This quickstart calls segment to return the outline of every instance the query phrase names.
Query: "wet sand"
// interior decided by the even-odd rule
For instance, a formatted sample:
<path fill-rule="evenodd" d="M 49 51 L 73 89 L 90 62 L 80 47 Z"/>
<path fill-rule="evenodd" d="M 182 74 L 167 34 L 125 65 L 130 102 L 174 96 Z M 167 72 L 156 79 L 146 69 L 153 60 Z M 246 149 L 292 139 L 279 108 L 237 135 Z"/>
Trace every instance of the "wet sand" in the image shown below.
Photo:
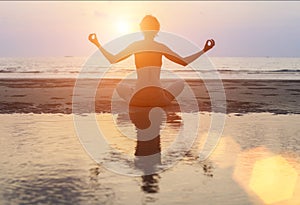
<path fill-rule="evenodd" d="M 200 160 L 200 155 L 212 123 L 211 101 L 204 82 L 197 80 L 187 80 L 196 97 L 200 112 L 198 136 L 193 145 L 178 163 L 163 172 L 145 176 L 131 177 L 109 171 L 104 166 L 93 161 L 84 150 L 78 139 L 78 135 L 72 112 L 72 101 L 75 79 L 0 79 L 0 86 L 0 129 L 1 133 L 0 144 L 0 204 L 200 204 L 221 204 L 225 205 L 256 204 L 271 204 L 282 205 L 297 204 L 300 199 L 300 162 L 299 119 L 300 81 L 288 80 L 223 80 L 225 90 L 227 106 L 225 123 L 221 138 L 214 152 L 205 160 Z M 122 112 L 113 120 L 111 112 L 111 96 L 119 80 L 115 79 L 105 79 L 99 84 L 95 98 L 96 120 L 108 143 L 115 149 L 121 151 L 124 155 L 117 155 L 113 152 L 109 153 L 112 157 L 106 159 L 120 164 L 128 159 L 123 156 L 138 157 L 137 153 L 144 154 L 138 148 L 149 146 L 134 140 L 138 137 L 135 128 L 139 124 Z M 172 103 L 160 131 L 159 141 L 155 141 L 155 151 L 160 150 L 164 152 L 174 141 L 182 125 L 189 125 L 192 120 L 183 121 L 182 113 L 176 111 L 176 103 Z M 210 92 L 220 92 L 215 80 L 205 82 L 211 87 Z M 89 86 L 95 84 L 95 80 L 84 80 L 85 89 L 89 90 Z M 92 135 L 91 129 L 87 129 L 82 132 L 88 136 Z M 188 136 L 196 134 L 187 129 Z M 94 145 L 95 141 L 90 141 L 90 146 Z M 124 136 L 122 130 L 129 134 Z M 186 113 L 192 116 L 196 113 Z"/>
<path fill-rule="evenodd" d="M 125 204 L 188 204 L 195 205 L 202 204 L 231 205 L 252 204 L 261 205 L 265 204 L 282 205 L 300 204 L 300 166 L 299 115 L 275 115 L 268 113 L 256 113 L 239 116 L 228 114 L 222 137 L 212 156 L 203 162 L 197 158 L 201 150 L 201 140 L 207 133 L 209 127 L 210 113 L 201 113 L 202 120 L 200 126 L 199 137 L 192 148 L 183 159 L 171 168 L 161 173 L 142 177 L 130 177 L 115 173 L 94 162 L 83 149 L 76 135 L 72 115 L 60 114 L 0 114 L 0 129 L 1 133 L 0 144 L 0 204 Z M 97 114 L 97 119 L 110 134 L 108 138 L 110 144 L 126 151 L 127 155 L 134 156 L 136 142 L 121 135 L 115 128 L 109 113 L 105 114 Z M 170 120 L 161 132 L 161 147 L 164 152 L 178 131 L 178 122 Z M 274 203 L 267 203 L 271 196 Z M 115 156 L 115 160 L 122 160 L 120 156 Z M 272 177 L 271 184 L 267 176 Z"/>
<path fill-rule="evenodd" d="M 72 99 L 75 82 L 75 79 L 0 79 L 0 113 L 63 113 L 67 114 L 72 113 Z M 226 113 L 235 113 L 239 114 L 263 112 L 268 112 L 276 114 L 287 114 L 289 113 L 300 114 L 300 108 L 299 104 L 300 98 L 300 80 L 223 80 L 223 83 L 226 95 L 227 109 Z M 100 81 L 95 98 L 96 97 L 95 109 L 97 113 L 104 113 L 111 112 L 111 97 L 116 85 L 121 81 L 118 79 L 105 79 Z M 216 85 L 215 80 L 208 80 L 205 82 L 198 80 L 186 80 L 194 92 L 197 99 L 200 111 L 211 111 L 211 101 L 205 83 L 211 85 L 213 92 L 220 90 Z M 86 79 L 86 86 L 95 82 L 95 80 Z"/>

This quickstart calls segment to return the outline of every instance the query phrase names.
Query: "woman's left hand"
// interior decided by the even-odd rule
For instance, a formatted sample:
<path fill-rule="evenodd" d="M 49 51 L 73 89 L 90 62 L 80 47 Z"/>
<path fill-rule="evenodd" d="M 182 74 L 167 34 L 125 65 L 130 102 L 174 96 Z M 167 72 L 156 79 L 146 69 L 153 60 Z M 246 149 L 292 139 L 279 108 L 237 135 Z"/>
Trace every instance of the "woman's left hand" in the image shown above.
<path fill-rule="evenodd" d="M 207 40 L 203 50 L 205 52 L 211 49 L 215 46 L 215 41 L 212 39 L 208 40 Z"/>

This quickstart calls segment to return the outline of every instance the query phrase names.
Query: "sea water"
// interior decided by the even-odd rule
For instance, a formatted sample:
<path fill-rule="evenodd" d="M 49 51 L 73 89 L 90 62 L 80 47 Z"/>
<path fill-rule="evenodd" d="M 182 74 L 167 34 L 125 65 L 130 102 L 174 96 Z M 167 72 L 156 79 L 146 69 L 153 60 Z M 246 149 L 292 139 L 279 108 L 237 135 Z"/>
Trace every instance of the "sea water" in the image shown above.
<path fill-rule="evenodd" d="M 185 67 L 174 64 L 164 59 L 163 62 L 162 77 L 168 77 L 168 72 L 171 72 L 185 79 L 194 79 L 196 74 L 197 78 L 215 78 L 217 73 L 218 78 L 225 79 L 281 79 L 300 80 L 300 58 L 283 58 L 261 57 L 210 57 L 206 56 L 204 60 L 209 60 L 211 65 L 208 67 L 201 66 L 201 56 L 199 59 L 199 67 L 197 64 L 193 67 L 189 66 Z M 88 64 L 90 67 L 88 70 L 90 77 L 95 78 L 103 77 L 104 78 L 124 78 L 135 71 L 134 61 L 132 57 L 124 61 L 109 67 L 104 67 L 96 64 L 91 66 L 89 63 L 89 57 L 78 57 L 67 56 L 63 57 L 36 57 L 18 58 L 14 57 L 6 58 L 0 58 L 0 78 L 77 78 L 80 72 L 86 72 L 82 68 Z"/>

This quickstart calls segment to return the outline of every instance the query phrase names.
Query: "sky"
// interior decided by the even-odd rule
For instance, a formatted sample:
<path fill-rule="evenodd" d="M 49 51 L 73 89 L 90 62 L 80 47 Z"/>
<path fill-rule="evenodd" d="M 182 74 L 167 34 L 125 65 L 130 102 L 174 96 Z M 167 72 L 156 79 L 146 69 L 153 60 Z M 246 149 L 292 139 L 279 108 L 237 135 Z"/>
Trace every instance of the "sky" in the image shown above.
<path fill-rule="evenodd" d="M 87 39 L 89 33 L 96 33 L 101 44 L 105 44 L 123 35 L 139 31 L 139 24 L 144 15 L 151 14 L 159 19 L 162 31 L 173 33 L 190 41 L 202 48 L 206 40 L 212 38 L 216 41 L 216 46 L 208 54 L 212 56 L 237 57 L 300 57 L 300 2 L 295 1 L 289 2 L 232 1 L 228 2 L 204 1 L 195 1 L 189 2 L 171 1 L 165 2 L 161 1 L 149 2 L 144 1 L 116 2 L 112 1 L 102 2 L 58 2 L 13 2 L 0 2 L 0 57 L 22 57 L 45 56 L 88 56 L 97 49 Z"/>

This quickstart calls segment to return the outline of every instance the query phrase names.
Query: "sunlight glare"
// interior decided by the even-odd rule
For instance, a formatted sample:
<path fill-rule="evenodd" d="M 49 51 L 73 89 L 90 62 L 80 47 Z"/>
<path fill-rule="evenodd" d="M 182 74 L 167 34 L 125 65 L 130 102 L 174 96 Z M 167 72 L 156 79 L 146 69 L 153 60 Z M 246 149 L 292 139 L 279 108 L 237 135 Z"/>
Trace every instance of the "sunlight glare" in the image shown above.
<path fill-rule="evenodd" d="M 299 164 L 292 158 L 275 154 L 265 147 L 257 147 L 241 152 L 238 156 L 233 175 L 233 179 L 248 193 L 251 198 L 259 203 L 277 205 L 283 205 L 298 204 L 300 197 L 300 183 L 298 170 Z"/>
<path fill-rule="evenodd" d="M 266 204 L 270 204 L 292 198 L 296 185 L 298 175 L 295 169 L 281 156 L 278 155 L 276 156 L 260 160 L 256 162 L 252 171 L 252 174 L 250 182 L 250 187 Z"/>
<path fill-rule="evenodd" d="M 120 20 L 120 21 L 117 22 L 116 27 L 118 32 L 122 34 L 129 33 L 131 29 L 130 30 L 130 26 L 128 22 Z"/>

